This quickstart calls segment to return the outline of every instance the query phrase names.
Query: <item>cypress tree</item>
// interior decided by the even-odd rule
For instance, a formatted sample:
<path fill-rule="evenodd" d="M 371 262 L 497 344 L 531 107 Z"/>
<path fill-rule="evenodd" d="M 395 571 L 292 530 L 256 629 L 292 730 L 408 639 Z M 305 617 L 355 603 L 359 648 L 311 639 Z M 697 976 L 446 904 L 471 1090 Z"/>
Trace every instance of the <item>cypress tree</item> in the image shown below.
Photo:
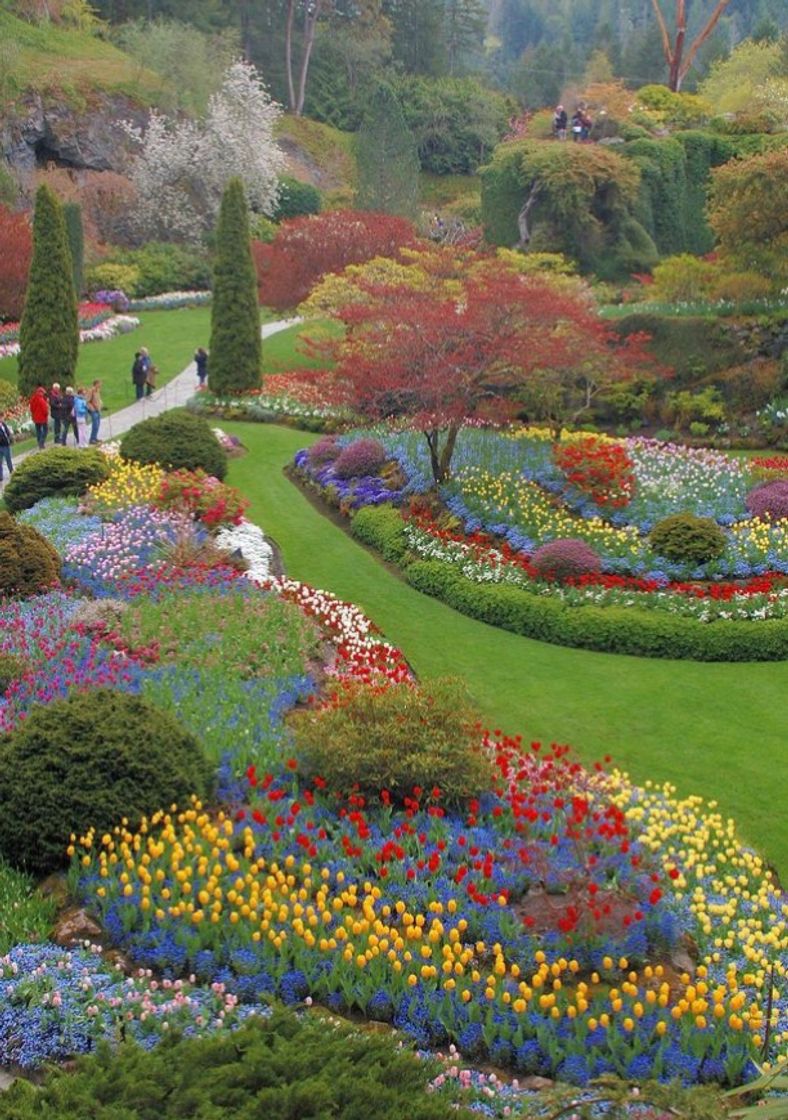
<path fill-rule="evenodd" d="M 358 182 L 357 205 L 360 209 L 376 211 L 412 218 L 417 213 L 419 192 L 419 162 L 416 142 L 406 123 L 399 100 L 390 86 L 380 82 L 372 94 L 361 128 L 357 135 Z"/>
<path fill-rule="evenodd" d="M 72 259 L 72 268 L 76 293 L 78 300 L 83 290 L 84 242 L 84 234 L 81 207 L 79 203 L 69 202 L 63 206 L 68 241 Z"/>
<path fill-rule="evenodd" d="M 62 206 L 49 187 L 43 185 L 37 190 L 33 224 L 33 251 L 19 336 L 20 346 L 18 381 L 20 392 L 29 396 L 38 384 L 50 385 L 54 380 L 65 384 L 74 382 L 79 342 L 78 314 L 71 257 Z"/>
<path fill-rule="evenodd" d="M 223 194 L 216 233 L 209 368 L 209 382 L 212 392 L 219 394 L 256 388 L 261 384 L 261 341 L 256 272 L 251 252 L 248 211 L 242 180 L 233 177 L 228 183 Z"/>

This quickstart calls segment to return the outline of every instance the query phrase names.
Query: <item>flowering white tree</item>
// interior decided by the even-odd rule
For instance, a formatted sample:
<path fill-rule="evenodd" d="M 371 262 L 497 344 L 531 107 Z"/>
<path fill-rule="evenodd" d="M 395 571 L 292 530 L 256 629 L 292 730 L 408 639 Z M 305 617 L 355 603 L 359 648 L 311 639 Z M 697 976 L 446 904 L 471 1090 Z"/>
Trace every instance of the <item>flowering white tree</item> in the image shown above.
<path fill-rule="evenodd" d="M 150 239 L 197 241 L 214 224 L 225 183 L 234 176 L 242 178 L 250 207 L 260 213 L 271 215 L 278 198 L 278 178 L 284 167 L 284 155 L 274 139 L 273 129 L 282 109 L 270 97 L 255 67 L 239 59 L 228 68 L 219 90 L 211 97 L 204 121 L 172 121 L 153 110 L 145 132 L 128 122 L 121 122 L 125 132 L 139 148 L 129 172 L 137 192 L 136 215 L 141 234 Z"/>

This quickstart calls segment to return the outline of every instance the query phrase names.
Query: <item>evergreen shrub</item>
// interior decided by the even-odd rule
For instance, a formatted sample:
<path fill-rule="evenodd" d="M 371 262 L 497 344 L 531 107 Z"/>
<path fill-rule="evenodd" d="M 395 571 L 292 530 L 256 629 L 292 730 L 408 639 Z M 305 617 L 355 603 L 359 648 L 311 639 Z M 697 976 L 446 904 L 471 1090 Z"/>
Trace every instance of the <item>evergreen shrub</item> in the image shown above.
<path fill-rule="evenodd" d="M 307 775 L 324 777 L 329 788 L 343 795 L 355 790 L 376 798 L 385 789 L 394 800 L 401 801 L 419 787 L 427 797 L 436 786 L 442 799 L 457 803 L 486 789 L 490 779 L 490 765 L 481 752 L 478 717 L 462 680 L 441 677 L 418 685 L 406 680 L 377 690 L 359 682 L 343 683 L 326 704 L 294 712 L 289 719 L 296 757 Z"/>
<path fill-rule="evenodd" d="M 176 802 L 185 803 L 192 794 L 203 797 L 208 789 L 210 770 L 195 737 L 183 729 L 173 717 L 139 697 L 106 689 L 98 689 L 32 708 L 24 721 L 13 731 L 0 739 L 0 852 L 11 864 L 43 875 L 65 864 L 70 834 L 83 835 L 92 826 L 100 836 L 126 819 L 135 828 L 141 817 Z"/>
<path fill-rule="evenodd" d="M 100 450 L 53 447 L 20 462 L 6 485 L 3 496 L 7 509 L 14 513 L 33 506 L 43 498 L 51 496 L 65 497 L 82 495 L 90 486 L 102 482 L 110 475 L 109 459 Z"/>
<path fill-rule="evenodd" d="M 251 251 L 248 210 L 243 183 L 238 177 L 228 182 L 223 195 L 216 232 L 210 347 L 210 378 L 212 391 L 218 395 L 258 388 L 261 382 L 261 339 L 256 271 Z"/>
<path fill-rule="evenodd" d="M 393 563 L 400 561 L 407 551 L 407 542 L 405 534 L 405 523 L 399 511 L 393 506 L 384 504 L 379 506 L 366 506 L 358 510 L 353 517 L 351 524 L 351 530 L 354 536 L 380 553 L 384 560 Z"/>
<path fill-rule="evenodd" d="M 321 196 L 319 190 L 312 185 L 293 178 L 285 176 L 279 179 L 279 199 L 272 218 L 277 222 L 305 215 L 318 213 L 321 208 Z"/>
<path fill-rule="evenodd" d="M 221 480 L 225 477 L 227 469 L 227 456 L 206 420 L 183 409 L 175 409 L 136 424 L 121 439 L 121 453 L 123 457 L 141 463 L 155 463 L 169 470 L 187 469 L 192 470 L 202 469 L 207 473 Z"/>
<path fill-rule="evenodd" d="M 36 594 L 50 587 L 59 577 L 61 564 L 59 555 L 52 545 L 33 527 L 20 524 L 7 512 L 1 511 L 0 516 L 0 597 L 7 595 L 27 596 Z"/>
<path fill-rule="evenodd" d="M 711 518 L 697 516 L 690 513 L 679 513 L 667 517 L 658 522 L 651 531 L 649 538 L 651 546 L 658 555 L 674 562 L 701 565 L 721 555 L 725 551 L 726 539 L 721 527 Z"/>

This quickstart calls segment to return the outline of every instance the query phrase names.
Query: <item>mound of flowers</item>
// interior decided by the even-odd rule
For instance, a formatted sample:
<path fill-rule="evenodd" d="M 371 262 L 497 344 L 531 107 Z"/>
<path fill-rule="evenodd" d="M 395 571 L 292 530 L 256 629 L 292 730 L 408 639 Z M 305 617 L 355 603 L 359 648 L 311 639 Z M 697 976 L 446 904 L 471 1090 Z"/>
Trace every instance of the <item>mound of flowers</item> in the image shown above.
<path fill-rule="evenodd" d="M 91 952 L 21 944 L 0 960 L 0 1060 L 31 1066 L 91 1049 L 120 1028 L 149 1047 L 171 1029 L 194 1033 L 235 1026 L 273 999 L 388 1021 L 423 1047 L 447 1052 L 447 1082 L 463 1081 L 491 1109 L 499 1091 L 469 1068 L 487 1060 L 518 1075 L 545 1075 L 580 1086 L 608 1073 L 628 1079 L 736 1086 L 755 1077 L 760 1061 L 776 1062 L 788 1043 L 786 904 L 769 871 L 712 806 L 667 788 L 636 787 L 607 760 L 586 770 L 564 746 L 533 743 L 476 725 L 470 729 L 482 767 L 471 795 L 427 781 L 403 788 L 384 777 L 347 790 L 299 757 L 293 712 L 351 718 L 348 696 L 420 695 L 403 657 L 355 606 L 293 580 L 271 576 L 240 500 L 226 493 L 220 519 L 210 518 L 219 484 L 198 474 L 186 479 L 115 460 L 110 477 L 80 501 L 48 498 L 20 516 L 48 537 L 63 556 L 63 587 L 32 599 L 0 603 L 0 651 L 18 666 L 0 698 L 1 730 L 13 733 L 33 706 L 98 687 L 141 694 L 170 713 L 199 739 L 216 772 L 215 793 L 97 834 L 87 812 L 83 830 L 63 839 L 71 859 L 70 888 L 140 972 L 124 978 Z M 500 1094 L 500 1114 L 518 1098 L 511 1086 Z"/>
<path fill-rule="evenodd" d="M 134 330 L 141 324 L 138 318 L 125 314 L 113 314 L 112 308 L 103 303 L 95 302 L 80 303 L 78 310 L 81 342 L 103 341 Z M 0 326 L 0 358 L 19 355 L 19 323 L 7 323 Z"/>
<path fill-rule="evenodd" d="M 348 409 L 325 402 L 325 394 L 314 371 L 294 370 L 292 371 L 266 375 L 262 388 L 232 395 L 215 396 L 209 389 L 199 393 L 189 402 L 189 408 L 202 414 L 220 416 L 231 419 L 288 424 L 313 431 L 334 431 L 352 421 L 353 417 Z"/>

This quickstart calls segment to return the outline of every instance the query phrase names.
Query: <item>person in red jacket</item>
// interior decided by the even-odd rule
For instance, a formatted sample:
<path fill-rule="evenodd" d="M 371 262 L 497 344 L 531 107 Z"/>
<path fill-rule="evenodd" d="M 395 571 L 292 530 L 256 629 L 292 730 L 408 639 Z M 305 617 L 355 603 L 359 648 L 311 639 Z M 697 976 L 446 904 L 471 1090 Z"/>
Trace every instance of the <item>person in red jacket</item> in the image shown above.
<path fill-rule="evenodd" d="M 39 449 L 44 449 L 48 430 L 48 424 L 50 412 L 49 403 L 45 388 L 39 385 L 30 399 L 30 413 L 36 429 L 36 437 Z"/>

